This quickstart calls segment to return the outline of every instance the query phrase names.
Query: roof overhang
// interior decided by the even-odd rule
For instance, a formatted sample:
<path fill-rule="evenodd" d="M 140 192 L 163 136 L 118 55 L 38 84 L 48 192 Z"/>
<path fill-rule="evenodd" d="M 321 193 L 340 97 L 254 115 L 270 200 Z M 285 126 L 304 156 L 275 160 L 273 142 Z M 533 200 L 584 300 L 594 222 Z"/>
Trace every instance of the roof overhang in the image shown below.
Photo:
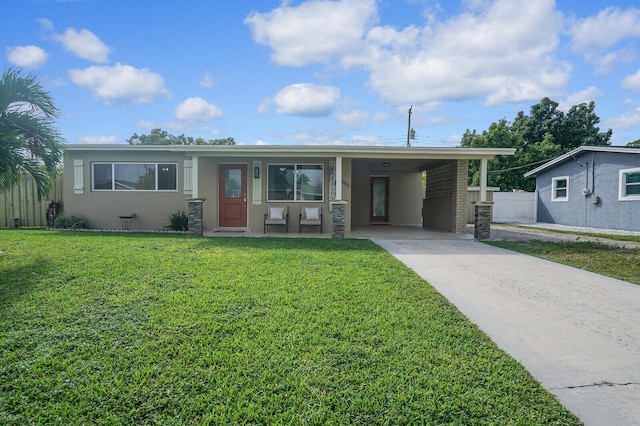
<path fill-rule="evenodd" d="M 584 152 L 600 152 L 619 153 L 640 154 L 640 149 L 638 148 L 621 147 L 611 146 L 581 146 L 548 162 L 524 174 L 524 178 L 534 177 L 541 172 L 564 162 Z"/>
<path fill-rule="evenodd" d="M 307 158 L 338 157 L 358 159 L 427 159 L 460 160 L 491 159 L 500 155 L 514 155 L 516 148 L 463 148 L 459 147 L 443 148 L 419 147 L 354 146 L 338 145 L 319 146 L 315 145 L 190 145 L 136 145 L 114 144 L 69 144 L 65 147 L 68 151 L 133 152 L 179 152 L 187 155 L 200 156 L 233 157 L 243 156 L 264 157 L 300 157 Z"/>

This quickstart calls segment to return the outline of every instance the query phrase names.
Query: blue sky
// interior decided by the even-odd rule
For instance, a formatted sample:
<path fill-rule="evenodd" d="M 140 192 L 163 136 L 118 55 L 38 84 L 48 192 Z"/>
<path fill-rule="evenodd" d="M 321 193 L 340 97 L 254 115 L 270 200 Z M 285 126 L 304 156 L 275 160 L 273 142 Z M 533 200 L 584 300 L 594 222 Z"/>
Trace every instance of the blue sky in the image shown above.
<path fill-rule="evenodd" d="M 410 0 L 203 1 L 132 0 L 14 0 L 0 17 L 1 65 L 36 74 L 62 112 L 57 124 L 68 143 L 125 143 L 128 137 L 159 127 L 173 134 L 207 138 L 233 137 L 240 144 L 342 144 L 403 146 L 406 142 L 409 109 L 412 105 L 411 126 L 417 133 L 413 146 L 456 147 L 466 129 L 482 131 L 501 118 L 510 120 L 545 96 L 557 101 L 565 112 L 574 104 L 594 100 L 602 131 L 613 128 L 613 145 L 621 145 L 640 138 L 640 11 L 635 1 L 543 0 L 476 0 L 454 1 Z"/>

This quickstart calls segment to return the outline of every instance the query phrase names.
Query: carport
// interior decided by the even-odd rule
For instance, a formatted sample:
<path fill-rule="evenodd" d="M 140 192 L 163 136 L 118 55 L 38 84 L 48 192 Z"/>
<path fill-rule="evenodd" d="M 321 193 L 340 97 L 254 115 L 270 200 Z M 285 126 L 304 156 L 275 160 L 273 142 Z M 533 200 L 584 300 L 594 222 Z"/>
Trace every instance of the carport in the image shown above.
<path fill-rule="evenodd" d="M 468 166 L 470 160 L 480 160 L 482 172 L 480 190 L 480 203 L 487 202 L 487 161 L 498 155 L 513 155 L 514 149 L 433 148 L 396 148 L 380 147 L 361 150 L 350 146 L 337 161 L 342 167 L 344 174 L 350 176 L 351 180 L 342 178 L 343 186 L 342 201 L 347 203 L 346 232 L 354 234 L 377 225 L 412 227 L 419 226 L 432 230 L 453 233 L 465 233 L 469 202 L 468 195 Z"/>

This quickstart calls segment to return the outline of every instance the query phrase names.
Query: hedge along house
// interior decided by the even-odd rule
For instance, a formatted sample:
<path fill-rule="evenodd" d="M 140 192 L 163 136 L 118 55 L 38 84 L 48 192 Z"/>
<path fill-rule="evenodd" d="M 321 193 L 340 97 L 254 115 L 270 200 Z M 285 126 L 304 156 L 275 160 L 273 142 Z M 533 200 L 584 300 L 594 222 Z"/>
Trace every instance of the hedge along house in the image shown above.
<path fill-rule="evenodd" d="M 537 221 L 567 225 L 619 230 L 640 231 L 640 149 L 636 148 L 601 146 L 581 146 L 528 172 L 523 176 L 536 179 L 537 207 Z"/>
<path fill-rule="evenodd" d="M 422 224 L 425 228 L 456 233 L 465 232 L 468 206 L 468 160 L 481 160 L 483 175 L 481 192 L 486 194 L 486 163 L 497 155 L 513 155 L 514 149 L 458 148 L 411 148 L 348 146 L 298 146 L 237 145 L 232 146 L 192 145 L 71 145 L 67 146 L 64 164 L 64 209 L 66 213 L 85 215 L 91 228 L 118 229 L 123 225 L 121 217 L 130 217 L 130 230 L 157 230 L 167 225 L 169 215 L 181 210 L 190 211 L 190 232 L 195 234 L 231 230 L 262 231 L 268 206 L 286 206 L 289 213 L 289 232 L 298 232 L 298 217 L 303 207 L 321 206 L 324 229 L 333 230 L 334 236 L 342 236 L 354 227 L 374 224 L 407 225 Z M 422 185 L 423 171 L 427 179 L 426 191 Z"/>

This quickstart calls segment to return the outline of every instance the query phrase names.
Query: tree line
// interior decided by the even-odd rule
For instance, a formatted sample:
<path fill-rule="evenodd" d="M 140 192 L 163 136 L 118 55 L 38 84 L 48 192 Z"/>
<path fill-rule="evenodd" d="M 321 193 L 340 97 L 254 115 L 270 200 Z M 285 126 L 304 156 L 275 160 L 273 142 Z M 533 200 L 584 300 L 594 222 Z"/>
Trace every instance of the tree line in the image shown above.
<path fill-rule="evenodd" d="M 186 136 L 183 134 L 175 136 L 159 128 L 155 128 L 148 134 L 140 134 L 135 133 L 126 141 L 131 145 L 235 145 L 235 141 L 233 137 L 206 140 L 200 137 L 195 138 Z"/>
<path fill-rule="evenodd" d="M 515 156 L 500 156 L 488 162 L 488 186 L 500 187 L 502 191 L 521 190 L 531 191 L 535 189 L 535 180 L 523 178 L 523 174 L 545 162 L 581 146 L 588 146 L 610 145 L 612 129 L 602 132 L 598 126 L 600 119 L 595 113 L 595 105 L 593 101 L 572 106 L 567 113 L 558 109 L 559 103 L 545 97 L 539 103 L 532 106 L 528 115 L 521 110 L 512 122 L 504 118 L 491 124 L 488 129 L 479 134 L 476 130 L 467 130 L 461 140 L 460 147 L 490 148 L 516 148 Z M 469 185 L 479 185 L 480 175 L 480 161 L 472 161 L 469 165 Z"/>

